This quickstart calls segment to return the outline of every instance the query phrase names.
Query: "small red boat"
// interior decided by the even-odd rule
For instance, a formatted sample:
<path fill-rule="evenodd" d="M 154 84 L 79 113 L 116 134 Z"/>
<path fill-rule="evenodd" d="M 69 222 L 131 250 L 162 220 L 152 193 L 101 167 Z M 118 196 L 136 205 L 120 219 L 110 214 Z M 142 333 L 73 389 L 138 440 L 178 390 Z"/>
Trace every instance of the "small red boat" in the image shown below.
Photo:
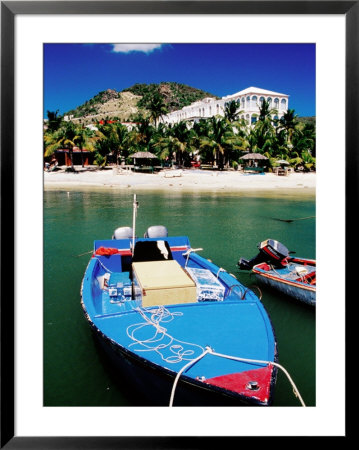
<path fill-rule="evenodd" d="M 268 239 L 258 244 L 259 254 L 250 261 L 240 258 L 238 264 L 241 269 L 248 270 L 252 270 L 259 282 L 264 285 L 277 290 L 295 299 L 315 307 L 316 301 L 316 261 L 312 259 L 308 259 L 296 257 L 290 257 L 288 249 L 281 243 L 272 239 Z"/>

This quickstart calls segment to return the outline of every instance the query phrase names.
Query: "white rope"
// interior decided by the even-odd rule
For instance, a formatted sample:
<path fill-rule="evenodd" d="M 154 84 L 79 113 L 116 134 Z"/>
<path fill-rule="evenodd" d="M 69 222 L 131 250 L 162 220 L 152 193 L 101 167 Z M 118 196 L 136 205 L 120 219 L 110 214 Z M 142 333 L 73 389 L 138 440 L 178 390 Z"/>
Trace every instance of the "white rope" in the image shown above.
<path fill-rule="evenodd" d="M 129 338 L 134 341 L 128 346 L 136 346 L 136 352 L 155 352 L 160 356 L 162 360 L 168 363 L 178 363 L 182 361 L 192 361 L 192 356 L 203 350 L 202 346 L 189 342 L 179 340 L 168 334 L 167 329 L 159 324 L 172 321 L 175 316 L 182 316 L 183 312 L 171 312 L 163 306 L 159 306 L 158 308 L 145 311 L 140 308 L 134 308 L 143 318 L 144 322 L 137 323 L 127 326 L 126 333 Z M 137 333 L 142 333 L 144 328 L 149 326 L 150 328 L 154 327 L 154 332 L 146 339 L 139 339 L 136 337 Z M 151 314 L 151 317 L 146 316 L 146 312 Z"/>
<path fill-rule="evenodd" d="M 172 388 L 170 400 L 169 405 L 171 408 L 173 405 L 173 401 L 178 381 L 182 373 L 188 368 L 204 357 L 204 356 L 212 350 L 208 346 L 205 351 L 200 355 L 199 356 L 188 363 L 178 372 L 176 377 Z"/>
<path fill-rule="evenodd" d="M 171 394 L 171 397 L 169 406 L 172 406 L 175 391 L 179 378 L 184 371 L 203 357 L 208 353 L 212 354 L 212 355 L 220 357 L 239 361 L 262 364 L 271 365 L 275 366 L 283 371 L 287 377 L 289 381 L 292 386 L 294 394 L 300 401 L 303 407 L 306 406 L 297 388 L 289 374 L 284 367 L 277 363 L 271 361 L 257 360 L 245 358 L 236 357 L 222 354 L 214 352 L 210 347 L 206 347 L 206 349 L 200 356 L 193 360 L 182 368 L 178 373 L 175 379 Z"/>
<path fill-rule="evenodd" d="M 310 284 L 310 281 L 303 275 L 297 273 L 296 270 L 297 265 L 289 263 L 288 266 L 291 269 L 289 273 L 287 274 L 282 274 L 277 271 L 273 265 L 270 265 L 271 270 L 281 278 L 287 279 L 290 281 L 297 281 L 291 279 L 291 275 L 293 275 L 295 271 L 296 273 L 296 275 L 300 278 L 302 283 L 306 284 Z"/>
<path fill-rule="evenodd" d="M 215 356 L 241 361 L 248 362 L 266 364 L 270 364 L 280 369 L 284 372 L 292 386 L 295 396 L 298 397 L 301 403 L 304 408 L 306 406 L 297 388 L 289 374 L 284 367 L 277 363 L 270 361 L 256 360 L 244 358 L 236 357 L 228 355 L 226 355 L 214 352 L 211 350 L 209 352 Z"/>
<path fill-rule="evenodd" d="M 109 272 L 110 273 L 114 273 L 106 267 L 99 258 L 100 257 L 96 257 L 96 258 L 105 271 Z"/>
<path fill-rule="evenodd" d="M 190 253 L 194 252 L 201 251 L 204 249 L 202 248 L 197 248 L 193 249 L 191 248 L 186 251 L 186 252 L 182 254 L 182 256 L 186 256 L 185 269 L 187 266 L 188 262 L 190 254 Z"/>

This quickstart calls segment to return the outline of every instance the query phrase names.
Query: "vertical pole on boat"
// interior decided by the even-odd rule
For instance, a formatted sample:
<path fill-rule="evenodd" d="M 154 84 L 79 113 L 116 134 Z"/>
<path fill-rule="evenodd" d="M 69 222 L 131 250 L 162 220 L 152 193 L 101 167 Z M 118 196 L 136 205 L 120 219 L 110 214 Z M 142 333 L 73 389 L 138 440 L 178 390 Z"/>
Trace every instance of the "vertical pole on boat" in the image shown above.
<path fill-rule="evenodd" d="M 136 221 L 137 213 L 138 203 L 136 199 L 136 194 L 134 194 L 133 205 L 133 223 L 132 230 L 133 228 L 132 245 L 132 258 L 134 255 L 135 240 L 136 232 Z M 132 277 L 132 281 L 131 285 L 132 289 L 131 288 L 132 294 L 132 300 L 135 300 L 135 286 L 133 276 Z"/>
<path fill-rule="evenodd" d="M 138 203 L 136 200 L 136 194 L 134 194 L 133 207 L 133 226 L 132 247 L 132 257 L 134 253 L 135 240 L 136 232 L 136 221 L 137 213 Z"/>

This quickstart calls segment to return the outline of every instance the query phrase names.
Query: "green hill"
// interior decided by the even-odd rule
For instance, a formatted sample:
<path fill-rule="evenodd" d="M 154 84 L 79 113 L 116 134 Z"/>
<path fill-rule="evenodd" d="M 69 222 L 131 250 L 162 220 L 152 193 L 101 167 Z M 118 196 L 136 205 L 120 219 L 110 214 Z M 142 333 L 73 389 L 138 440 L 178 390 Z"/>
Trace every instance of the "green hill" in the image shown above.
<path fill-rule="evenodd" d="M 113 89 L 109 89 L 100 92 L 92 98 L 81 105 L 65 113 L 65 116 L 70 116 L 72 121 L 76 122 L 89 123 L 98 121 L 105 118 L 109 119 L 114 118 L 124 121 L 133 120 L 140 115 L 147 116 L 148 112 L 146 105 L 151 94 L 158 92 L 162 95 L 165 103 L 169 112 L 182 108 L 198 100 L 208 97 L 218 98 L 212 94 L 183 84 L 172 82 L 162 82 L 158 84 L 136 84 L 121 91 L 117 91 Z"/>
<path fill-rule="evenodd" d="M 187 85 L 174 82 L 162 82 L 159 84 L 136 84 L 131 87 L 124 90 L 123 92 L 129 92 L 142 97 L 138 104 L 139 107 L 145 107 L 149 97 L 156 92 L 159 92 L 163 97 L 169 112 L 180 109 L 191 104 L 192 103 L 207 97 L 218 98 L 212 94 L 196 88 Z"/>
<path fill-rule="evenodd" d="M 307 117 L 298 117 L 298 122 L 300 122 L 306 124 L 312 124 L 314 127 L 316 123 L 316 117 L 314 116 L 309 116 Z"/>

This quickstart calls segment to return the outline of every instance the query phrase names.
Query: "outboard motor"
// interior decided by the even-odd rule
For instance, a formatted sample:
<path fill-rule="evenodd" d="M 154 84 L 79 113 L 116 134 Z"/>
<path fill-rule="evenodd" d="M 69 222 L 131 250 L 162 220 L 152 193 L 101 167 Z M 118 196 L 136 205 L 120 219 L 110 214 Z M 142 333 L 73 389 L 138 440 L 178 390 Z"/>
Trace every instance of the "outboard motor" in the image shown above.
<path fill-rule="evenodd" d="M 118 227 L 114 232 L 112 239 L 116 240 L 123 239 L 129 239 L 133 237 L 133 229 L 130 227 Z"/>
<path fill-rule="evenodd" d="M 144 235 L 145 238 L 157 238 L 168 237 L 168 232 L 166 227 L 159 225 L 155 226 L 152 226 L 148 228 Z"/>
<path fill-rule="evenodd" d="M 265 262 L 271 264 L 275 267 L 282 267 L 287 265 L 288 261 L 289 251 L 284 245 L 277 241 L 272 239 L 268 239 L 258 244 L 259 253 L 255 257 L 250 260 L 247 260 L 243 258 L 239 258 L 238 264 L 239 268 L 243 270 L 250 270 L 256 265 Z"/>

